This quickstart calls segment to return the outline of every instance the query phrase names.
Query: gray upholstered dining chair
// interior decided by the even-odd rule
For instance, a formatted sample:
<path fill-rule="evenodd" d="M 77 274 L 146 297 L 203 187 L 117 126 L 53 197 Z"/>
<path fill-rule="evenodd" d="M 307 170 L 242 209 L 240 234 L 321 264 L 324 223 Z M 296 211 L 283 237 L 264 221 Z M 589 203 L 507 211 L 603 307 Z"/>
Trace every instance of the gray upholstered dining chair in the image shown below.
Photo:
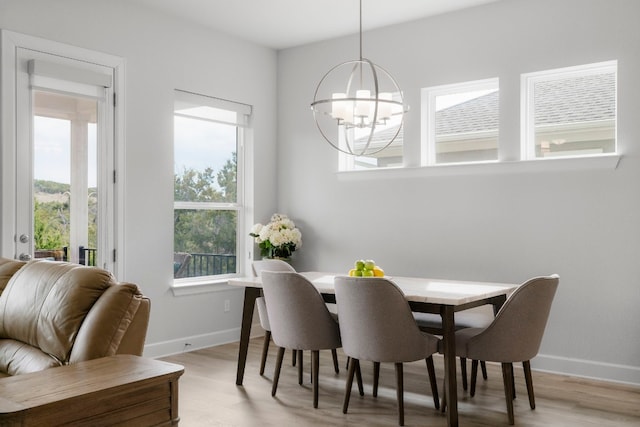
<path fill-rule="evenodd" d="M 537 355 L 546 326 L 551 307 L 559 282 L 558 275 L 530 279 L 520 286 L 511 294 L 490 325 L 485 328 L 472 328 L 462 329 L 456 332 L 456 356 L 472 359 L 471 387 L 474 392 L 478 360 L 497 362 L 501 362 L 509 424 L 514 424 L 513 400 L 514 394 L 513 363 L 522 362 L 531 409 L 536 409 L 530 365 L 530 360 Z"/>
<path fill-rule="evenodd" d="M 403 362 L 407 362 L 425 359 L 427 366 L 435 407 L 439 407 L 438 394 L 432 355 L 437 351 L 439 339 L 433 335 L 421 332 L 412 315 L 411 309 L 402 292 L 393 282 L 385 278 L 343 277 L 335 277 L 336 300 L 344 353 L 351 358 L 342 412 L 347 413 L 355 368 L 359 368 L 360 360 L 374 361 L 374 366 L 379 363 L 391 362 L 395 364 L 397 387 L 397 396 L 399 424 L 404 426 L 403 373 Z M 374 383 L 374 395 L 376 386 Z"/>
<path fill-rule="evenodd" d="M 271 338 L 271 329 L 269 320 L 264 299 L 264 296 L 256 298 L 256 305 L 258 312 L 260 323 L 262 328 L 265 332 L 260 367 L 260 375 L 264 374 L 265 367 Z M 295 272 L 295 269 L 288 263 L 282 260 L 274 259 L 265 259 L 263 260 L 257 260 L 252 262 L 252 269 L 255 276 L 261 277 L 262 271 L 282 271 Z M 297 351 L 293 351 L 293 361 L 295 361 Z"/>
<path fill-rule="evenodd" d="M 269 319 L 266 308 L 264 297 L 259 297 L 255 300 L 261 326 L 265 333 L 259 373 L 263 376 L 265 368 L 271 337 L 271 329 Z M 263 271 L 274 271 L 295 272 L 295 269 L 288 263 L 282 260 L 276 259 L 253 260 L 252 269 L 255 276 L 260 277 Z M 303 351 L 292 350 L 292 364 L 296 366 L 296 356 L 298 360 L 299 383 L 302 384 L 303 361 Z M 339 373 L 339 368 L 337 354 L 334 348 L 332 352 L 335 373 Z"/>
<path fill-rule="evenodd" d="M 269 319 L 273 341 L 279 347 L 272 388 L 272 397 L 276 394 L 285 348 L 296 350 L 310 350 L 312 355 L 312 362 L 311 367 L 313 390 L 313 407 L 318 408 L 319 350 L 328 349 L 334 350 L 341 347 L 341 342 L 339 326 L 335 318 L 329 311 L 321 295 L 312 283 L 303 276 L 294 272 L 285 272 L 263 271 L 261 275 L 266 307 Z"/>

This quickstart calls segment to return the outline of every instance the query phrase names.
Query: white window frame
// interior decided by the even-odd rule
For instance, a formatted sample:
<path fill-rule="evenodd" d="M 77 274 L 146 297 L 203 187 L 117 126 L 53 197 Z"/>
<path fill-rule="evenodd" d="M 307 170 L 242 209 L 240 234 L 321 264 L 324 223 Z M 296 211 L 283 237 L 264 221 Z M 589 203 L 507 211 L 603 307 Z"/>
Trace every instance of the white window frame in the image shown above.
<path fill-rule="evenodd" d="M 252 259 L 251 249 L 247 260 L 243 255 L 248 251 L 247 245 L 250 216 L 247 202 L 253 194 L 251 176 L 253 136 L 252 125 L 252 107 L 249 105 L 210 96 L 179 90 L 174 90 L 175 100 L 182 100 L 195 104 L 236 112 L 238 116 L 237 122 L 222 122 L 231 125 L 235 125 L 237 129 L 237 168 L 236 172 L 237 186 L 237 199 L 235 203 L 217 202 L 194 202 L 174 201 L 174 209 L 234 210 L 237 214 L 236 245 L 236 273 L 232 274 L 173 279 L 172 292 L 176 295 L 188 295 L 229 289 L 227 282 L 228 278 L 244 276 L 248 259 Z"/>
<path fill-rule="evenodd" d="M 608 61 L 583 65 L 554 69 L 522 74 L 521 77 L 521 144 L 520 148 L 521 160 L 530 160 L 534 161 L 547 160 L 556 160 L 558 157 L 536 157 L 535 148 L 535 106 L 533 89 L 536 83 L 543 81 L 550 81 L 596 74 L 613 73 L 616 78 L 615 88 L 616 104 L 615 131 L 615 149 L 613 153 L 591 154 L 582 154 L 563 157 L 567 158 L 609 157 L 618 155 L 617 120 L 617 60 Z"/>
<path fill-rule="evenodd" d="M 472 161 L 456 163 L 437 163 L 435 135 L 436 127 L 436 99 L 438 96 L 449 95 L 465 92 L 478 91 L 499 88 L 499 78 L 489 78 L 480 80 L 452 84 L 440 85 L 421 89 L 421 105 L 422 109 L 421 132 L 421 166 L 442 166 L 460 164 L 471 164 L 486 163 L 489 161 Z M 498 158 L 493 162 L 498 161 L 500 156 L 498 151 Z"/>
<path fill-rule="evenodd" d="M 550 70 L 521 74 L 520 90 L 516 92 L 509 91 L 509 97 L 514 93 L 520 93 L 520 99 L 516 101 L 516 105 L 520 105 L 521 126 L 517 133 L 521 140 L 507 139 L 500 131 L 497 160 L 459 163 L 435 163 L 435 128 L 431 125 L 435 120 L 435 97 L 443 94 L 454 93 L 464 88 L 463 84 L 449 84 L 421 89 L 420 154 L 416 157 L 412 156 L 414 150 L 406 150 L 410 158 L 405 157 L 403 167 L 360 170 L 349 170 L 341 156 L 336 177 L 342 181 L 419 177 L 446 176 L 560 172 L 583 170 L 607 170 L 616 169 L 623 154 L 624 147 L 618 138 L 617 119 L 618 114 L 616 110 L 615 152 L 606 153 L 558 156 L 541 158 L 535 158 L 530 154 L 527 137 L 535 141 L 534 136 L 533 121 L 528 119 L 532 114 L 531 101 L 526 96 L 529 84 L 527 77 L 547 76 L 551 73 L 560 71 L 571 72 L 592 73 L 603 67 L 615 67 L 616 79 L 616 99 L 617 97 L 617 60 L 612 60 L 586 65 L 561 68 Z M 488 79 L 468 82 L 473 90 L 473 84 L 495 79 Z M 414 162 L 419 159 L 419 167 L 414 167 Z M 501 106 L 505 103 L 501 94 Z M 506 125 L 500 124 L 499 131 Z M 500 118 L 506 115 L 501 112 Z"/>

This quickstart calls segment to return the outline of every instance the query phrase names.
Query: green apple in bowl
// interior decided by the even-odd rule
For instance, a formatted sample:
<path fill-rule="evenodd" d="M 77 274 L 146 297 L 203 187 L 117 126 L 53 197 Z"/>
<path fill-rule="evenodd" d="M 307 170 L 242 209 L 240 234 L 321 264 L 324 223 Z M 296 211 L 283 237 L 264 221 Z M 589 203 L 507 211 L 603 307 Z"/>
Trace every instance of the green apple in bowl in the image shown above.
<path fill-rule="evenodd" d="M 365 261 L 364 262 L 364 270 L 373 270 L 376 266 L 375 261 L 373 260 L 367 260 Z"/>

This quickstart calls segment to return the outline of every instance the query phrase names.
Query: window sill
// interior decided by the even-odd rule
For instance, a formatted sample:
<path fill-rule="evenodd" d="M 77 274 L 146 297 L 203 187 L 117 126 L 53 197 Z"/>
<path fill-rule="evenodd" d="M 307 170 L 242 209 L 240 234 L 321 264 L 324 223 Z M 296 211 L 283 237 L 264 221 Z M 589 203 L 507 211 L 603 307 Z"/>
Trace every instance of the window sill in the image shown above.
<path fill-rule="evenodd" d="M 232 290 L 239 288 L 228 285 L 228 278 L 223 279 L 216 279 L 197 281 L 179 282 L 175 282 L 170 286 L 174 296 L 183 296 L 217 292 Z"/>
<path fill-rule="evenodd" d="M 345 181 L 367 179 L 390 178 L 403 178 L 441 176 L 485 175 L 527 173 L 558 172 L 589 170 L 612 170 L 617 168 L 621 158 L 619 154 L 583 157 L 576 157 L 554 158 L 534 160 L 484 162 L 480 163 L 452 164 L 434 165 L 434 166 L 386 168 L 352 171 L 337 171 L 338 178 Z"/>

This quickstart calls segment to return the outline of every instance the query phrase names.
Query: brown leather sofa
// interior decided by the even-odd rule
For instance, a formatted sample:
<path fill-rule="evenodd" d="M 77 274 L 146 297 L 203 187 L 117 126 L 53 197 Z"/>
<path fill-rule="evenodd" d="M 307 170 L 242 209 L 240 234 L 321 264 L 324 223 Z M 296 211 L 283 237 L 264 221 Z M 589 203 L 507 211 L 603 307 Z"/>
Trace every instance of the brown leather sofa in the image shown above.
<path fill-rule="evenodd" d="M 118 354 L 142 355 L 149 320 L 150 300 L 142 295 L 136 284 L 116 282 L 113 276 L 105 270 L 70 263 L 38 260 L 25 263 L 0 257 L 0 377 L 34 372 L 62 365 Z"/>

